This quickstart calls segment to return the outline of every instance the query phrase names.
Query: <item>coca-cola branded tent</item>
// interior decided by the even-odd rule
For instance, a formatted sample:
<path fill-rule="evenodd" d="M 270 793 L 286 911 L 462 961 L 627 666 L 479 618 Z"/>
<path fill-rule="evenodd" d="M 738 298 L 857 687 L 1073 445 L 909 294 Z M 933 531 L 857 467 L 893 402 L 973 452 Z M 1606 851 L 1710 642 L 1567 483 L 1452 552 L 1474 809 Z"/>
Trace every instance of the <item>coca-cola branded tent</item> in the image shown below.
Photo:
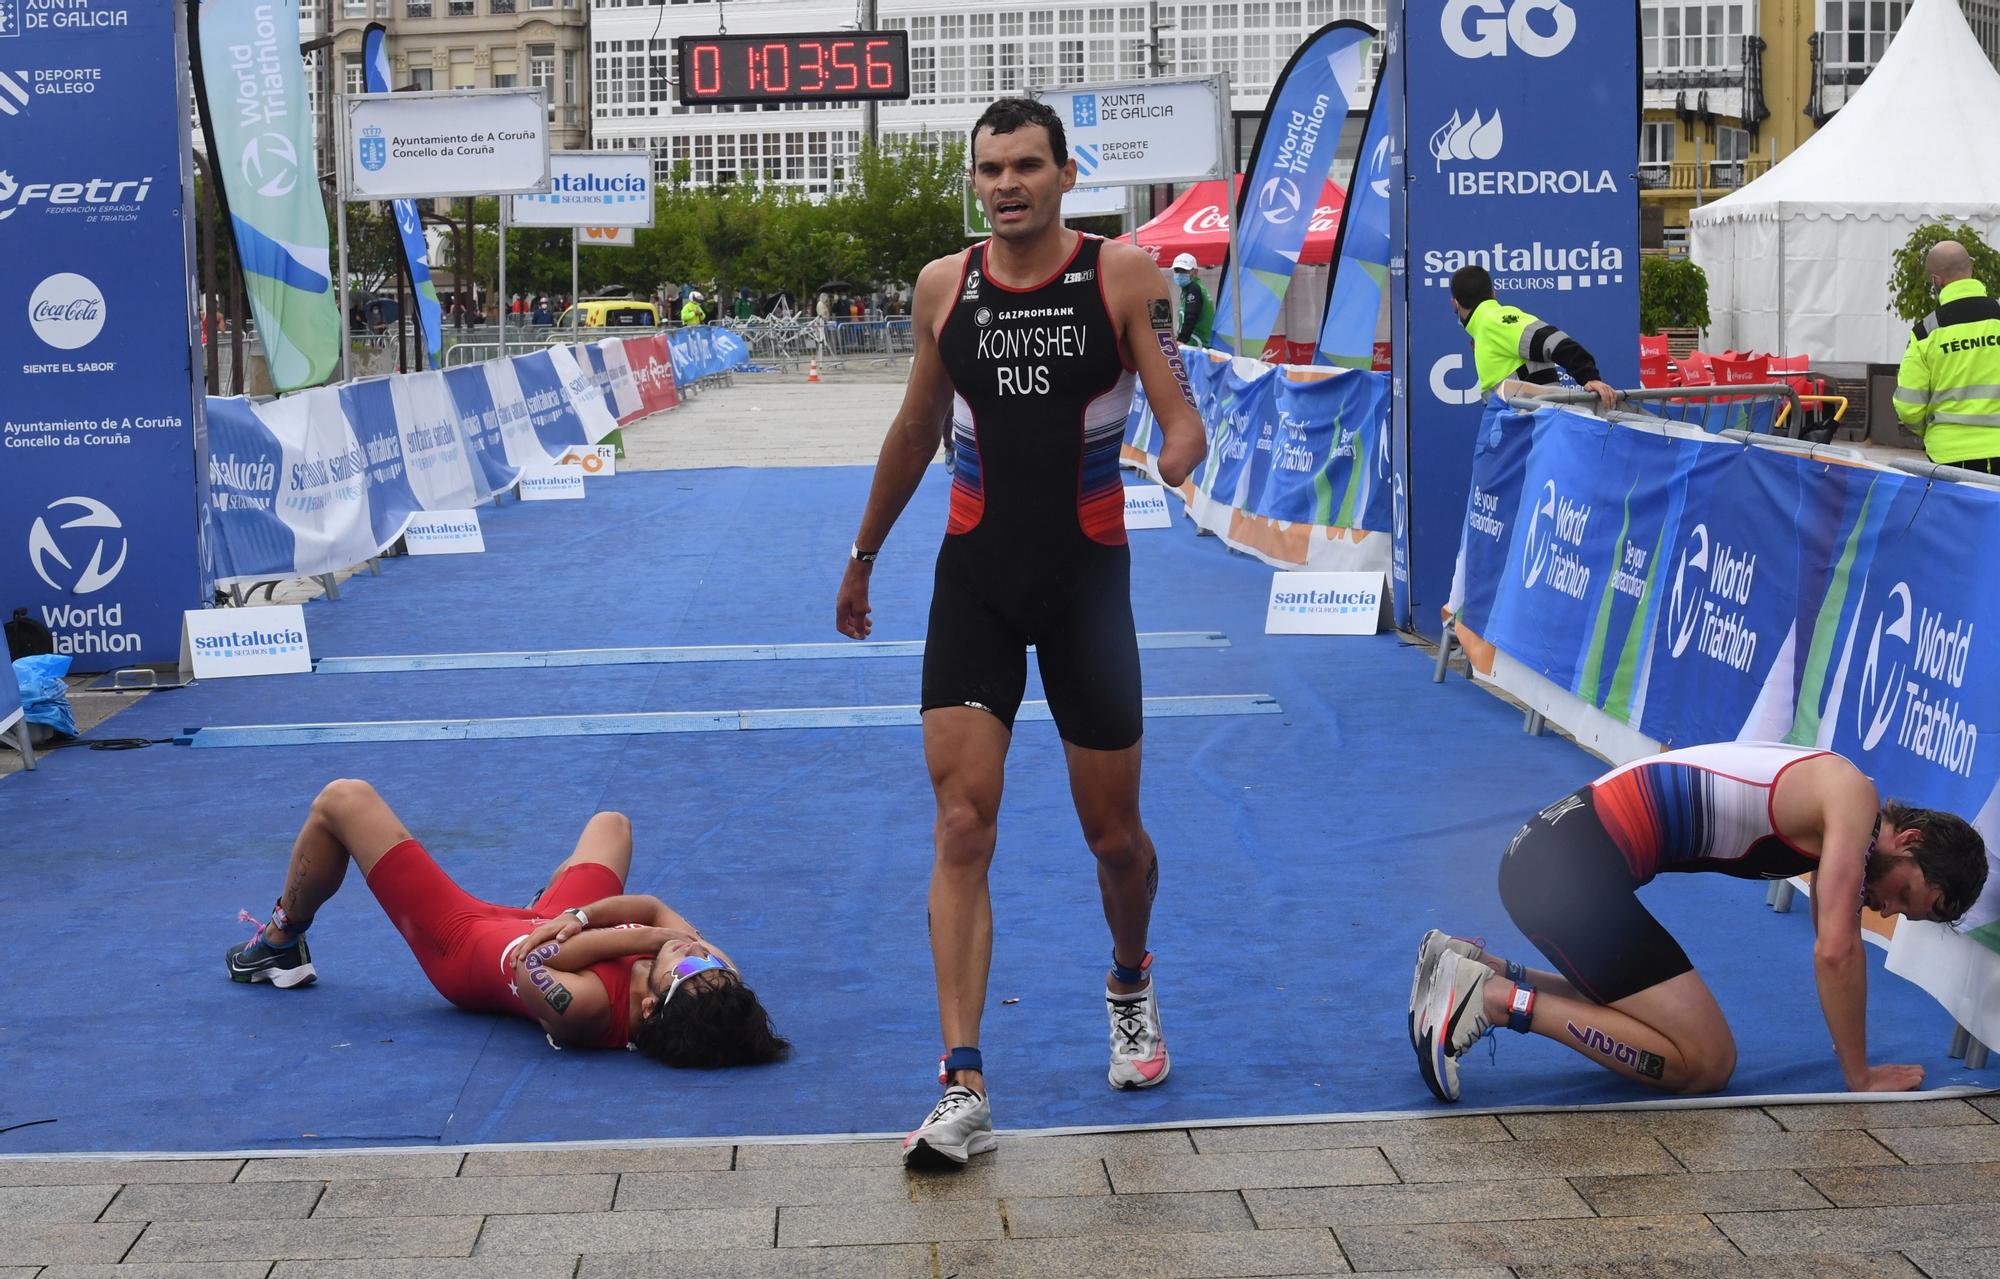
<path fill-rule="evenodd" d="M 1136 231 L 1136 242 L 1164 267 L 1181 252 L 1191 253 L 1201 267 L 1220 267 L 1228 252 L 1230 207 L 1225 207 L 1221 179 L 1194 184 L 1159 215 Z M 1325 265 L 1331 261 L 1345 196 L 1343 188 L 1328 180 L 1315 209 L 1300 260 L 1304 265 Z M 1241 175 L 1234 175 L 1232 190 L 1240 185 Z"/>

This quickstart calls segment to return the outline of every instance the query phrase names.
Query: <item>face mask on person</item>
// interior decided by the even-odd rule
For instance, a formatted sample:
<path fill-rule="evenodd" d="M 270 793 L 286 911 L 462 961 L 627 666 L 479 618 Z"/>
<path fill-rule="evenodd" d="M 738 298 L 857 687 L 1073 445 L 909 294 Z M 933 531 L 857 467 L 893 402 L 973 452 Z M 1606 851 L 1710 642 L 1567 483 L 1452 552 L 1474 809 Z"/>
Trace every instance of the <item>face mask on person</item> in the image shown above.
<path fill-rule="evenodd" d="M 1173 273 L 1173 278 L 1177 286 L 1184 288 L 1187 286 L 1190 278 L 1189 274 L 1183 271 L 1177 271 Z"/>

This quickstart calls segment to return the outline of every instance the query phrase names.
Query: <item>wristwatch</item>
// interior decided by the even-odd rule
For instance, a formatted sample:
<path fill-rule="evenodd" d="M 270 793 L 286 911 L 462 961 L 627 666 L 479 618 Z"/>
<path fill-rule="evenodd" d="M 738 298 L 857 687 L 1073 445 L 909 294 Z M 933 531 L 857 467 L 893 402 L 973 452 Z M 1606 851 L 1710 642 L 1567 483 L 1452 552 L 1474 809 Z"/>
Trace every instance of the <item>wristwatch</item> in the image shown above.
<path fill-rule="evenodd" d="M 878 558 L 879 550 L 873 551 L 862 551 L 856 542 L 851 549 L 851 559 L 866 564 L 872 564 Z"/>
<path fill-rule="evenodd" d="M 564 913 L 568 913 L 572 914 L 577 918 L 579 929 L 587 929 L 589 925 L 588 917 L 584 909 L 575 907 L 567 909 Z"/>

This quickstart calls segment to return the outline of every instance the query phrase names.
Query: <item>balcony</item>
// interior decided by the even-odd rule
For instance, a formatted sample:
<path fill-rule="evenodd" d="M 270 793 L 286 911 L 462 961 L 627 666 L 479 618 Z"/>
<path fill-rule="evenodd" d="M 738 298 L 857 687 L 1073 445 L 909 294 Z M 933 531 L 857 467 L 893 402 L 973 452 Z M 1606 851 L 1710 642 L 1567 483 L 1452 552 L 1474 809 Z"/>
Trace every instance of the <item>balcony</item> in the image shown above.
<path fill-rule="evenodd" d="M 1733 190 L 1764 174 L 1771 166 L 1767 156 L 1735 161 L 1704 160 L 1698 164 L 1693 160 L 1642 164 L 1639 168 L 1639 186 L 1642 192 L 1662 197 L 1692 197 L 1696 191 L 1697 170 L 1700 170 L 1700 190 L 1705 198 Z"/>

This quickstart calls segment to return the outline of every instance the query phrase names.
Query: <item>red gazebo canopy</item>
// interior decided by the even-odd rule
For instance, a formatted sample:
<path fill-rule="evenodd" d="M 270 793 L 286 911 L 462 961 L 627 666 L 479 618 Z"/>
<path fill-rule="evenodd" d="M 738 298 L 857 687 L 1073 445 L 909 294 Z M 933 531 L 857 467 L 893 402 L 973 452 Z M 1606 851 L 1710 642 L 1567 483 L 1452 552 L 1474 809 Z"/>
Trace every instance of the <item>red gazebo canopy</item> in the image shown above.
<path fill-rule="evenodd" d="M 1225 205 L 1221 179 L 1195 184 L 1136 233 L 1136 241 L 1164 268 L 1181 252 L 1191 253 L 1201 267 L 1220 267 L 1227 253 L 1229 220 L 1234 204 Z M 1301 254 L 1300 263 L 1322 265 L 1331 261 L 1346 193 L 1329 179 L 1323 187 Z M 1235 175 L 1232 190 L 1240 188 L 1241 175 Z"/>

